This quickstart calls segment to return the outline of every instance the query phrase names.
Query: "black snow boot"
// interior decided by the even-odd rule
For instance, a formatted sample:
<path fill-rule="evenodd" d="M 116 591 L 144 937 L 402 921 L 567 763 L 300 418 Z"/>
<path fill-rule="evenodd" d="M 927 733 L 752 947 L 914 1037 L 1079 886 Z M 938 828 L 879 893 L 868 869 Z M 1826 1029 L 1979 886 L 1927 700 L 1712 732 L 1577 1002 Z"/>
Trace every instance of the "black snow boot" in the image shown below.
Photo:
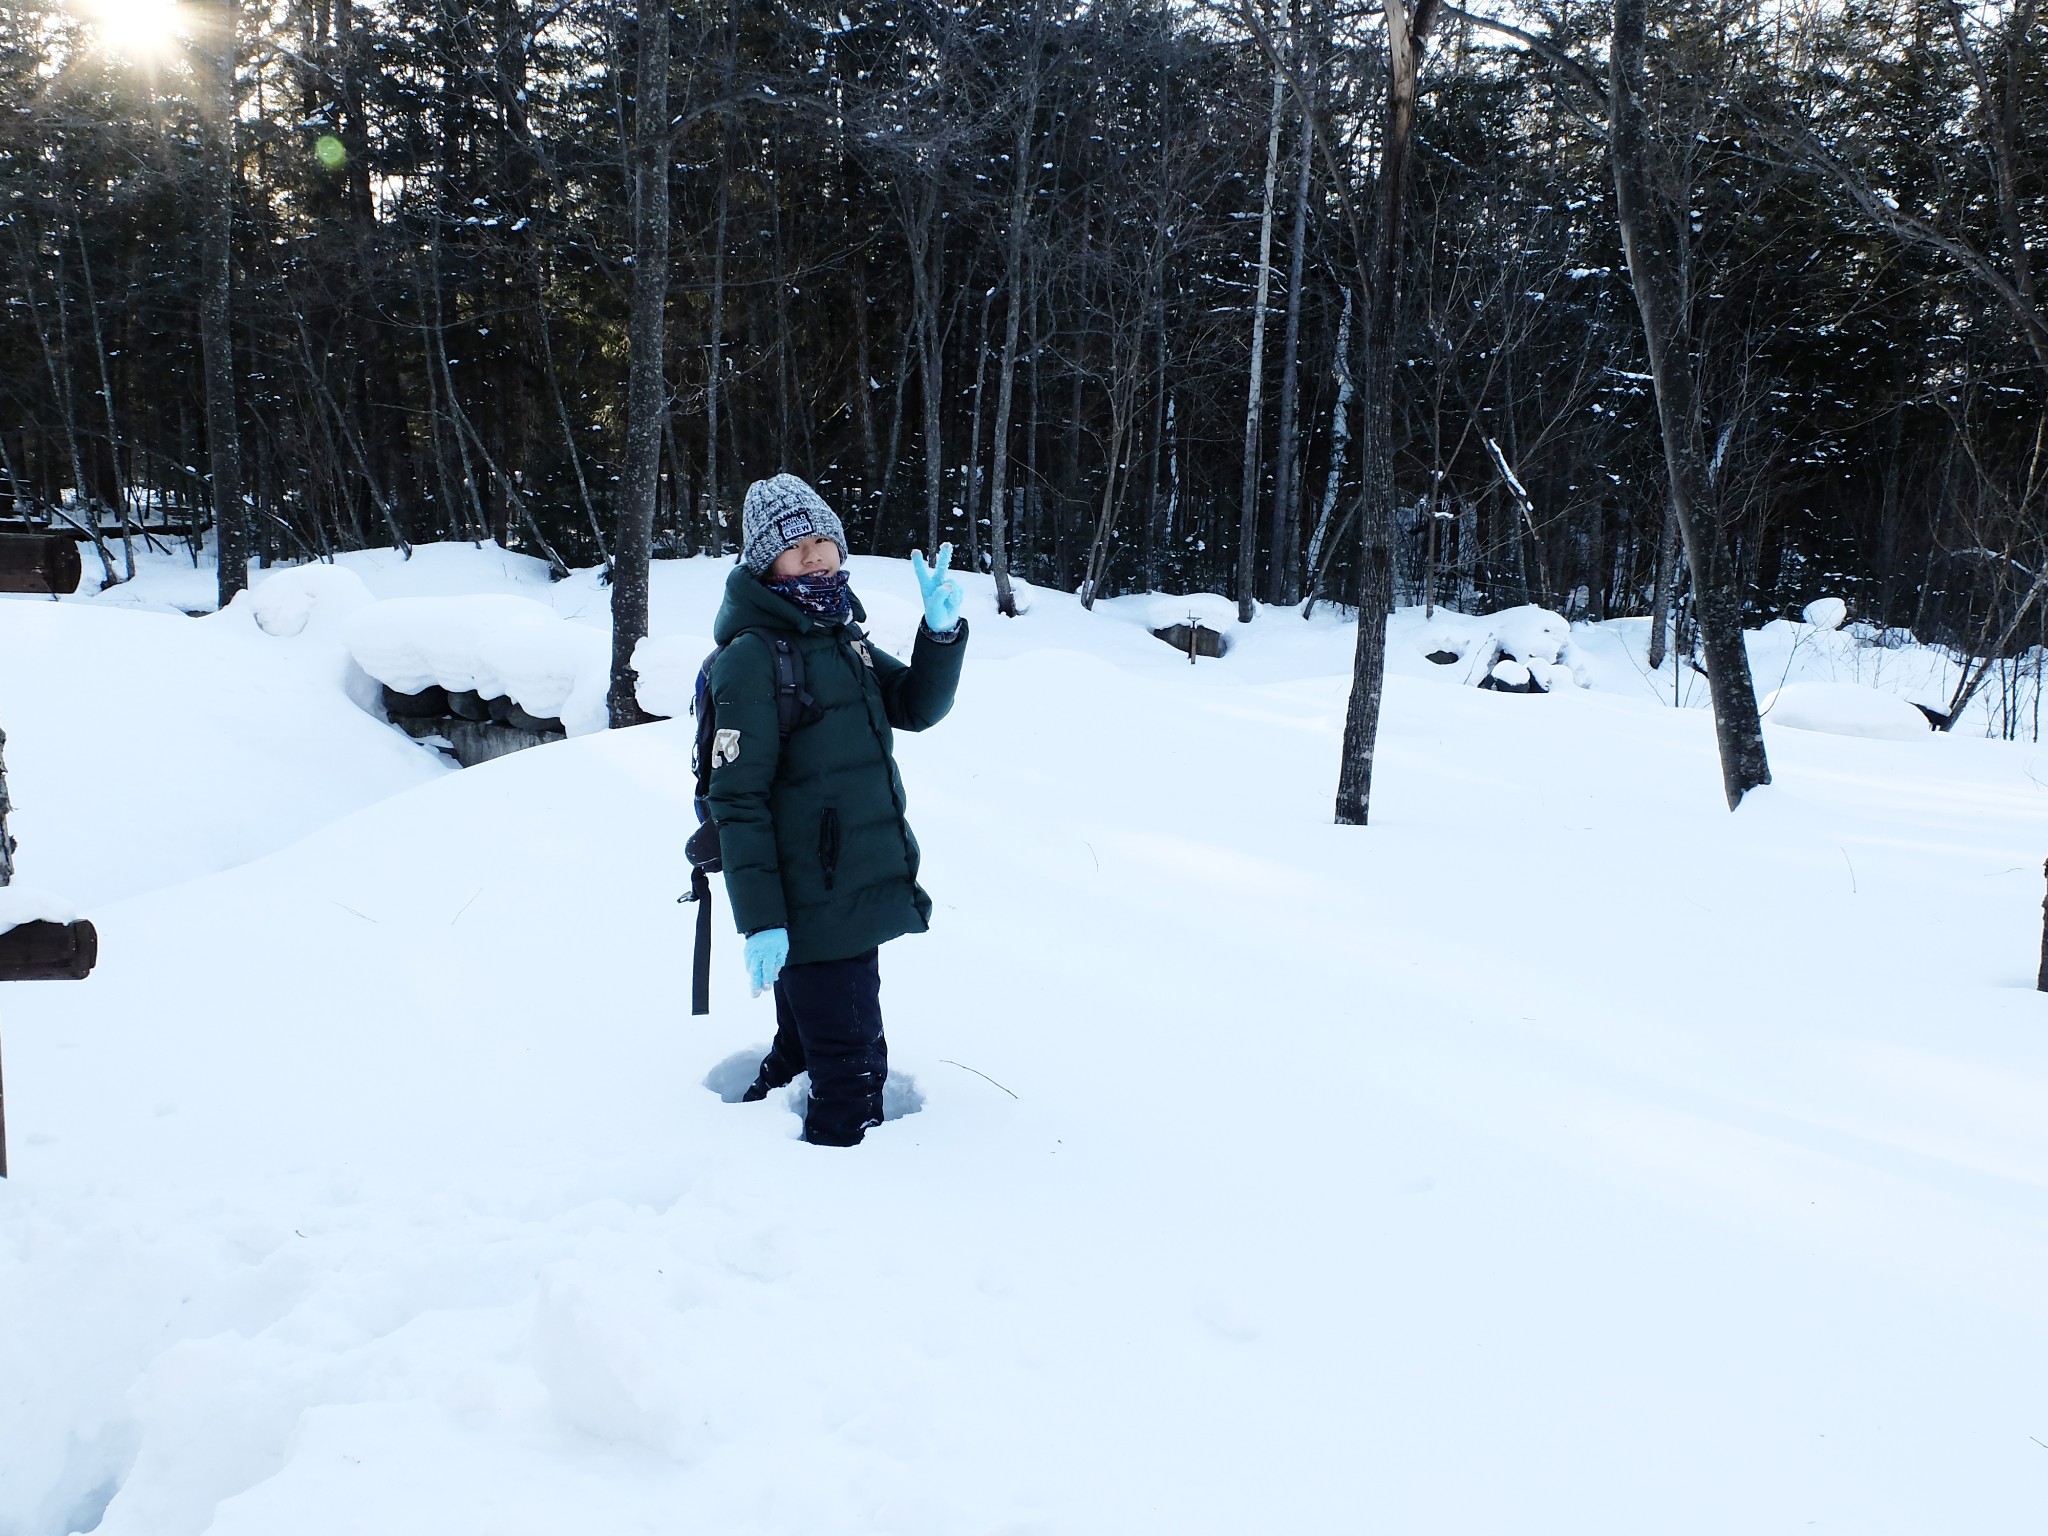
<path fill-rule="evenodd" d="M 756 1079 L 743 1093 L 741 1102 L 756 1102 L 764 1100 L 770 1092 L 785 1086 L 805 1069 L 800 1059 L 792 1065 L 778 1048 L 771 1050 L 761 1063 Z"/>
<path fill-rule="evenodd" d="M 807 1057 L 794 1013 L 779 979 L 774 989 L 777 1021 L 776 1032 L 769 1051 L 762 1061 L 756 1080 L 743 1094 L 741 1102 L 760 1102 L 771 1092 L 786 1085 L 808 1069 Z"/>

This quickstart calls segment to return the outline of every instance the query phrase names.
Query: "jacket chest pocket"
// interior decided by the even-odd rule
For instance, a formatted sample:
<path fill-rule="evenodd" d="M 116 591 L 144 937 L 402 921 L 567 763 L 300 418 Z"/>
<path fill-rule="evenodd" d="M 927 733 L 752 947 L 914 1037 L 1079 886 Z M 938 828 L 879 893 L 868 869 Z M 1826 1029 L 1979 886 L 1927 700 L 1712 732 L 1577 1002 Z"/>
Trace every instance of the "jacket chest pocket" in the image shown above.
<path fill-rule="evenodd" d="M 828 807 L 822 812 L 819 831 L 818 855 L 825 888 L 828 892 L 834 888 L 841 844 L 840 820 L 836 808 Z"/>

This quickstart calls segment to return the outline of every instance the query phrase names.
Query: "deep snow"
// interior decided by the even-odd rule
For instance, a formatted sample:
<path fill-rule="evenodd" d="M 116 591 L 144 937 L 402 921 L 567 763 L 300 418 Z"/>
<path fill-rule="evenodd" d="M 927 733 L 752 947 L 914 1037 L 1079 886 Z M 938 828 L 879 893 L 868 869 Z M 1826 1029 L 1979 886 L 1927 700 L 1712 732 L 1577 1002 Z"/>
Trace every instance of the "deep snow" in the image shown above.
<path fill-rule="evenodd" d="M 2048 824 L 2048 756 L 1969 735 L 1881 741 L 1766 723 L 1775 785 L 1726 813 L 1706 714 L 1685 674 L 1642 670 L 1642 625 L 1396 618 L 1370 829 L 1328 825 L 1353 629 L 1270 611 L 1197 666 L 1144 633 L 1165 598 L 1079 606 L 1049 591 L 1009 622 L 970 576 L 971 654 L 955 715 L 899 747 L 937 916 L 882 957 L 899 1115 L 850 1154 L 801 1145 L 790 1100 L 723 1102 L 773 1020 L 746 992 L 721 900 L 711 1018 L 689 1018 L 681 840 L 690 825 L 687 720 L 585 735 L 459 773 L 368 715 L 338 602 L 270 628 L 255 597 L 203 620 L 79 602 L 0 602 L 0 695 L 23 879 L 79 902 L 103 937 L 92 980 L 0 990 L 14 1174 L 0 1190 L 0 1534 L 429 1532 L 2016 1532 L 2037 1527 L 2048 1473 L 2042 1294 L 2048 1277 L 2048 1001 L 2033 991 Z M 456 547 L 346 558 L 372 598 L 517 595 L 602 631 L 604 589 L 501 553 Z M 1759 688 L 1860 681 L 1937 704 L 1942 663 L 1823 625 L 1777 624 L 1752 639 Z M 656 567 L 652 677 L 694 669 L 726 568 L 705 560 Z M 1483 692 L 1426 652 L 1512 631 L 1556 686 L 1547 698 Z M 905 565 L 858 559 L 854 578 L 885 644 L 902 645 L 918 613 Z"/>

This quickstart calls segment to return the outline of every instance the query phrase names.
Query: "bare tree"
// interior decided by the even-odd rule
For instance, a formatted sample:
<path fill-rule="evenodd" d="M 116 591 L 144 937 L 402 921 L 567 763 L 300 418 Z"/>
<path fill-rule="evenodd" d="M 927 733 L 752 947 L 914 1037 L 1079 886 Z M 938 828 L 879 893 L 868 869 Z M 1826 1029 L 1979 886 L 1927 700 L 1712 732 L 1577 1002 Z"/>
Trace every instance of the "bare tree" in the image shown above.
<path fill-rule="evenodd" d="M 1343 305 L 1335 345 L 1335 367 L 1340 385 L 1332 411 L 1332 451 L 1323 501 L 1307 552 L 1306 598 L 1301 612 L 1304 619 L 1312 617 L 1325 572 L 1325 547 L 1340 492 L 1349 437 L 1349 415 L 1354 389 L 1349 360 L 1353 314 L 1353 298 L 1350 288 L 1344 291 Z"/>
<path fill-rule="evenodd" d="M 1363 418 L 1360 446 L 1361 482 L 1356 515 L 1360 533 L 1357 634 L 1335 804 L 1335 821 L 1341 825 L 1366 825 L 1385 665 L 1386 623 L 1393 597 L 1396 492 L 1393 473 L 1392 412 L 1406 197 L 1422 52 L 1440 0 L 1383 0 L 1387 56 L 1386 92 L 1372 217 L 1353 188 L 1334 133 L 1317 132 L 1318 153 L 1351 238 L 1361 286 L 1367 295 L 1361 347 Z M 1276 71 L 1290 66 L 1276 39 L 1250 0 L 1241 0 L 1240 16 Z M 1297 69 L 1295 87 L 1304 102 L 1316 99 Z M 1328 14 L 1316 8 L 1309 19 L 1319 32 L 1329 26 Z"/>
<path fill-rule="evenodd" d="M 195 51 L 196 67 L 203 81 L 202 119 L 204 124 L 200 262 L 202 273 L 199 310 L 212 500 L 215 520 L 219 607 L 224 608 L 246 586 L 251 534 L 242 495 L 242 468 L 232 332 L 232 235 L 235 184 L 236 78 L 238 0 L 212 0 Z"/>
<path fill-rule="evenodd" d="M 1257 495 L 1260 476 L 1261 414 L 1265 336 L 1272 263 L 1272 238 L 1286 65 L 1276 58 L 1273 65 L 1272 95 L 1265 161 L 1259 251 L 1250 352 L 1240 506 L 1240 541 L 1236 578 L 1239 622 L 1250 623 L 1255 615 L 1254 577 L 1257 528 Z"/>
<path fill-rule="evenodd" d="M 629 368 L 624 481 L 613 567 L 611 680 L 608 695 L 609 723 L 615 727 L 639 724 L 647 718 L 637 699 L 633 651 L 648 630 L 651 545 L 667 399 L 664 367 L 665 315 L 669 284 L 670 150 L 673 134 L 668 105 L 670 57 L 668 0 L 652 0 L 639 6 L 637 92 L 632 122 L 632 243 L 634 258 L 629 313 Z"/>
<path fill-rule="evenodd" d="M 1269 600 L 1276 605 L 1292 604 L 1296 598 L 1300 567 L 1299 465 L 1297 440 L 1300 336 L 1314 141 L 1314 112 L 1307 102 L 1300 104 L 1301 136 L 1290 240 L 1287 307 L 1284 334 L 1279 427 L 1271 525 Z M 1312 82 L 1318 77 L 1318 63 L 1311 57 L 1299 72 Z"/>
<path fill-rule="evenodd" d="M 1685 188 L 1672 189 L 1656 162 L 1660 149 L 1643 96 L 1647 0 L 1614 0 L 1607 77 L 1602 79 L 1557 41 L 1491 18 L 1446 5 L 1447 13 L 1514 38 L 1599 99 L 1606 109 L 1609 165 L 1616 191 L 1616 213 L 1647 350 L 1670 488 L 1671 514 L 1685 551 L 1713 707 L 1724 791 L 1732 810 L 1749 790 L 1771 782 L 1742 629 L 1737 573 L 1717 516 L 1709 477 L 1688 276 L 1676 232 L 1688 222 Z"/>
<path fill-rule="evenodd" d="M 1615 0 L 1609 75 L 1610 162 L 1616 190 L 1617 214 L 1646 342 L 1670 482 L 1672 512 L 1681 535 L 1693 580 L 1694 604 L 1712 699 L 1725 794 L 1732 810 L 1748 791 L 1771 782 L 1742 628 L 1736 573 L 1713 503 L 1702 439 L 1703 417 L 1697 389 L 1686 278 L 1673 243 L 1671 210 L 1659 200 L 1651 165 L 1652 141 L 1649 117 L 1641 99 L 1646 22 L 1646 0 Z"/>
<path fill-rule="evenodd" d="M 1005 498 L 1010 462 L 1010 435 L 1022 312 L 1027 302 L 1023 271 L 1030 195 L 1034 183 L 1032 145 L 1040 82 L 1038 50 L 1035 37 L 1030 40 L 1024 74 L 1014 94 L 1011 161 L 1012 183 L 1004 231 L 1006 311 L 1003 349 L 999 366 L 990 480 L 990 553 L 998 610 L 1007 617 L 1016 617 L 1017 610 L 1009 573 L 1009 531 Z"/>

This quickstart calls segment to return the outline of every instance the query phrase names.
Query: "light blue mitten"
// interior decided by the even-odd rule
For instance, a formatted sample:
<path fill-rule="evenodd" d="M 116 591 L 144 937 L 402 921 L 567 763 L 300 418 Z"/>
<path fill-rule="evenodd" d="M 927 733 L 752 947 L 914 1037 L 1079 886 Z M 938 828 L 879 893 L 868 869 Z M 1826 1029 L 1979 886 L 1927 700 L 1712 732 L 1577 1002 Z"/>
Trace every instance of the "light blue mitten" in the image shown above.
<path fill-rule="evenodd" d="M 960 586 L 947 577 L 954 546 L 947 543 L 940 546 L 935 564 L 927 567 L 922 551 L 912 551 L 912 566 L 923 598 L 926 627 L 936 636 L 949 636 L 957 625 L 965 596 Z"/>
<path fill-rule="evenodd" d="M 753 996 L 757 997 L 772 987 L 787 960 L 789 949 L 789 938 L 786 928 L 772 928 L 758 931 L 745 938 L 744 960 Z"/>

